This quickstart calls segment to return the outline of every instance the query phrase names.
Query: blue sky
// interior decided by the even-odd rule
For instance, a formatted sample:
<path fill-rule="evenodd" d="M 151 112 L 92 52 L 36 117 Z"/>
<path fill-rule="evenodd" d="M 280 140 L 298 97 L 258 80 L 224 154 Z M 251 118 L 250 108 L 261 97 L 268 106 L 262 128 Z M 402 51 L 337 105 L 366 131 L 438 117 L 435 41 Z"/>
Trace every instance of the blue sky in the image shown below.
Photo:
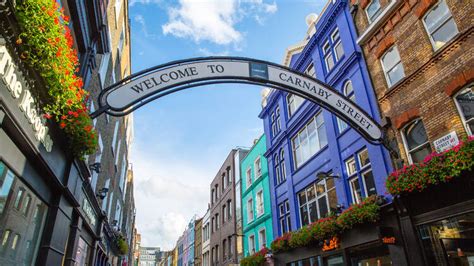
<path fill-rule="evenodd" d="M 173 248 L 176 240 L 194 214 L 201 216 L 205 213 L 209 199 L 209 185 L 230 150 L 237 146 L 248 146 L 263 133 L 263 123 L 258 117 L 261 107 L 261 87 L 247 85 L 227 84 L 195 88 L 169 95 L 141 108 L 134 113 L 135 138 L 132 148 L 132 160 L 135 177 L 135 196 L 137 211 L 137 227 L 142 236 L 142 245 L 159 246 L 165 249 Z M 305 18 L 309 13 L 319 13 L 326 1 L 220 0 L 182 0 L 176 1 L 154 0 L 129 0 L 130 8 L 132 57 L 132 73 L 177 59 L 215 55 L 246 56 L 281 63 L 286 47 L 302 41 L 307 29 Z"/>

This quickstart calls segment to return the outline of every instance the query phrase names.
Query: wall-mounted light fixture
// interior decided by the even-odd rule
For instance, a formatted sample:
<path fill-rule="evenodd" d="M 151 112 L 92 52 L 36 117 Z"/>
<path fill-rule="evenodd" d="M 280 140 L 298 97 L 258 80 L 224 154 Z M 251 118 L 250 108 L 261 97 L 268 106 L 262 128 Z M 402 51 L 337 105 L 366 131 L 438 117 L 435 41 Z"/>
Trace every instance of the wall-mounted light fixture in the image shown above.
<path fill-rule="evenodd" d="M 107 192 L 108 194 L 109 188 L 101 188 L 103 189 L 98 190 L 97 194 L 95 195 L 102 200 L 106 197 Z"/>
<path fill-rule="evenodd" d="M 334 178 L 341 178 L 337 175 L 335 175 L 331 173 L 326 173 L 328 172 L 321 171 L 316 174 L 317 179 L 320 180 L 324 180 L 322 179 L 326 180 Z"/>
<path fill-rule="evenodd" d="M 98 174 L 100 173 L 101 167 L 101 163 L 97 163 L 99 162 L 92 164 L 89 165 L 89 169 L 92 171 L 94 171 Z"/>

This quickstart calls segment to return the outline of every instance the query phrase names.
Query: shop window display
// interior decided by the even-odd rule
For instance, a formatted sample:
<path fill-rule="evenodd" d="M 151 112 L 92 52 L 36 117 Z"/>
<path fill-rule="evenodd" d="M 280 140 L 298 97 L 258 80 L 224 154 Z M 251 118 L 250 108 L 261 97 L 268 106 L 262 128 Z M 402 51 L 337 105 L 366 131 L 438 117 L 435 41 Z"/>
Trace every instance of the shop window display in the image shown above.
<path fill-rule="evenodd" d="M 316 256 L 314 257 L 308 258 L 292 262 L 287 264 L 287 266 L 322 266 L 321 257 Z"/>
<path fill-rule="evenodd" d="M 375 246 L 355 248 L 349 251 L 349 255 L 351 263 L 350 266 L 391 266 L 392 262 L 387 245 L 382 245 L 378 246 Z"/>
<path fill-rule="evenodd" d="M 418 226 L 418 233 L 421 240 L 425 258 L 427 265 L 474 265 L 474 212 L 461 215 Z"/>
<path fill-rule="evenodd" d="M 46 205 L 9 169 L 4 163 L 0 161 L 0 237 L 1 241 L 0 250 L 0 265 L 35 265 L 35 261 L 37 254 L 44 225 L 47 209 Z"/>

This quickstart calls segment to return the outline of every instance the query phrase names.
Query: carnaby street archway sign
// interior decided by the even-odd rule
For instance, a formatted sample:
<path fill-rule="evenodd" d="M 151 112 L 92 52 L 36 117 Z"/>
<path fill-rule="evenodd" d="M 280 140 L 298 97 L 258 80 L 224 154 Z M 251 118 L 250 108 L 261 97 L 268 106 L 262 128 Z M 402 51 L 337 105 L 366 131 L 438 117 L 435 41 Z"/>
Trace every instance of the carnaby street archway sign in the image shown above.
<path fill-rule="evenodd" d="M 221 83 L 239 83 L 259 85 L 282 90 L 295 94 L 312 101 L 331 112 L 343 120 L 360 133 L 364 138 L 373 143 L 382 143 L 383 139 L 382 129 L 365 111 L 339 92 L 326 84 L 308 75 L 294 71 L 286 67 L 273 63 L 255 59 L 236 57 L 205 57 L 176 61 L 161 65 L 142 71 L 130 76 L 103 90 L 99 97 L 99 109 L 90 116 L 94 118 L 104 112 L 114 116 L 123 116 L 154 100 L 174 92 L 193 87 Z"/>

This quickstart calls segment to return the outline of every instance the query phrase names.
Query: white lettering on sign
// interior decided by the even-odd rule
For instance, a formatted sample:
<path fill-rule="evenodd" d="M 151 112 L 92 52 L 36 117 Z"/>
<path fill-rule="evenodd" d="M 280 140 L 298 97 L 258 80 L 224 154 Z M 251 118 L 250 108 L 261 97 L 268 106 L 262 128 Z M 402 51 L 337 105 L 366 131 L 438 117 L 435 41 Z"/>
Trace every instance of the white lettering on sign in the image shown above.
<path fill-rule="evenodd" d="M 438 153 L 440 153 L 447 150 L 452 148 L 458 145 L 459 144 L 459 140 L 455 131 L 454 131 L 438 139 L 433 142 L 435 149 Z"/>
<path fill-rule="evenodd" d="M 49 129 L 45 124 L 41 114 L 37 112 L 35 102 L 29 90 L 25 88 L 21 82 L 17 72 L 16 67 L 9 53 L 4 45 L 0 45 L 0 75 L 4 83 L 14 99 L 20 99 L 19 107 L 31 125 L 33 130 L 35 133 L 35 138 L 42 143 L 47 152 L 51 152 L 53 144 L 52 140 L 48 133 Z"/>
<path fill-rule="evenodd" d="M 91 205 L 87 199 L 86 196 L 83 201 L 83 203 L 82 208 L 89 221 L 90 225 L 94 227 L 96 224 L 97 219 L 93 209 Z"/>
<path fill-rule="evenodd" d="M 218 78 L 226 77 L 230 78 L 243 77 L 249 77 L 249 67 L 248 63 L 242 62 L 224 62 L 215 63 L 211 62 L 190 63 L 185 65 L 172 67 L 164 70 L 160 70 L 130 82 L 126 83 L 118 89 L 111 92 L 107 97 L 107 102 L 109 106 L 115 109 L 122 109 L 132 102 L 136 101 L 165 88 L 187 82 L 195 81 L 201 79 Z"/>

